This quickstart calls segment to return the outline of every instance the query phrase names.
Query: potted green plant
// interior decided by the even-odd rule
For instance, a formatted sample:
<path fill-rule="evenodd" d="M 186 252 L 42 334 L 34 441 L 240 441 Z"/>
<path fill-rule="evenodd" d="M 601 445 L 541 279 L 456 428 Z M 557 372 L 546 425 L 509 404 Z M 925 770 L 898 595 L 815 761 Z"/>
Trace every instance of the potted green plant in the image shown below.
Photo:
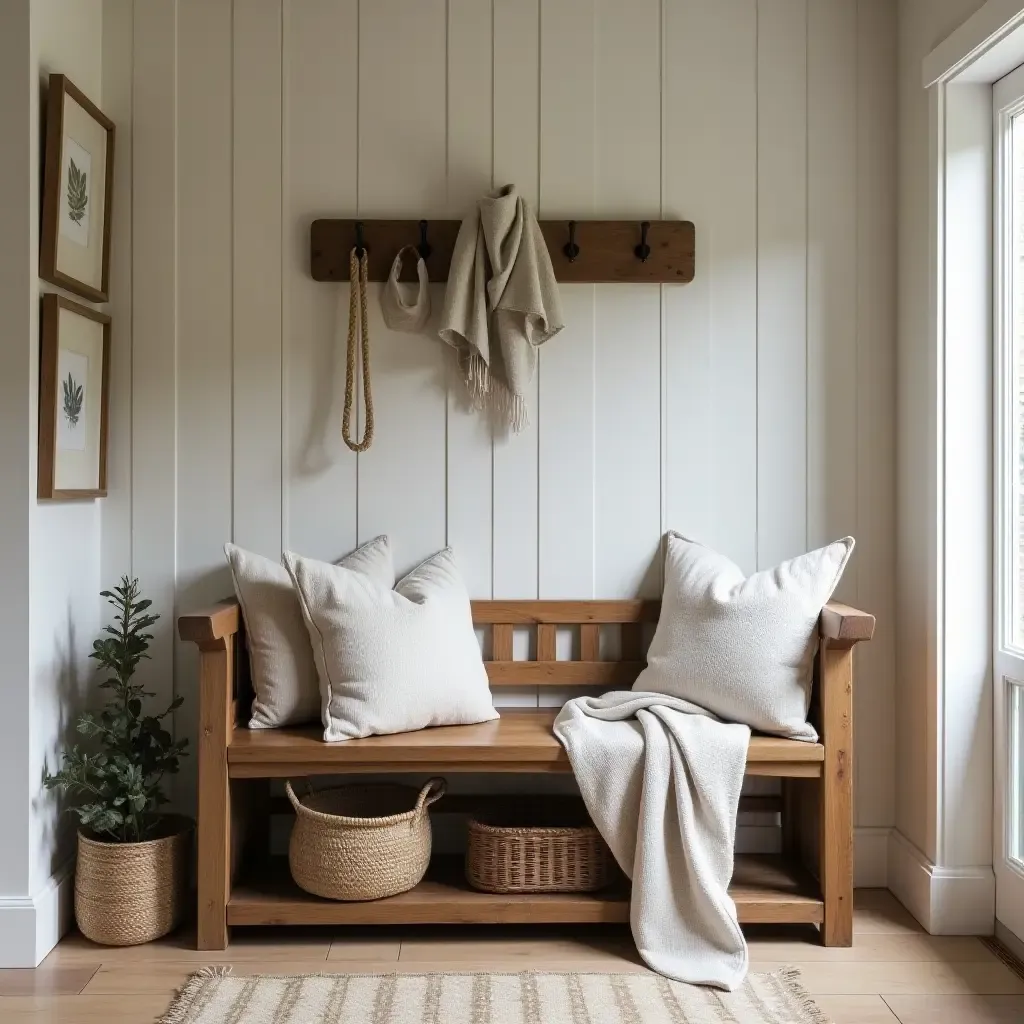
<path fill-rule="evenodd" d="M 146 714 L 146 703 L 154 696 L 132 680 L 140 661 L 146 658 L 152 636 L 148 631 L 159 617 L 149 612 L 151 601 L 140 598 L 139 580 L 125 576 L 114 590 L 100 593 L 115 610 L 113 624 L 105 627 L 105 636 L 94 641 L 92 657 L 105 677 L 97 685 L 111 694 L 102 710 L 81 714 L 76 729 L 88 739 L 84 748 L 76 744 L 63 752 L 61 771 L 45 777 L 45 786 L 75 799 L 72 809 L 80 821 L 75 882 L 75 908 L 78 927 L 87 938 L 108 945 L 128 945 L 151 941 L 169 932 L 180 922 L 185 905 L 192 822 L 180 816 L 160 813 L 167 800 L 162 787 L 164 776 L 177 772 L 188 741 L 174 739 L 163 721 L 183 703 L 177 696 L 161 714 Z"/>

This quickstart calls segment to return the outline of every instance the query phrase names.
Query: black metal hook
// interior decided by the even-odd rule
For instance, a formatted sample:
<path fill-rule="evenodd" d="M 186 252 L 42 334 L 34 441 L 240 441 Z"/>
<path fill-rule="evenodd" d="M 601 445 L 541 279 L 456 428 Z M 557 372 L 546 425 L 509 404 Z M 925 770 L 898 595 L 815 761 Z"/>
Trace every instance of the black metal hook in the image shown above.
<path fill-rule="evenodd" d="M 634 255 L 644 263 L 648 259 L 651 253 L 651 248 L 647 241 L 647 236 L 650 225 L 650 221 L 643 221 L 641 224 L 641 243 L 634 248 Z"/>
<path fill-rule="evenodd" d="M 420 256 L 424 260 L 428 260 L 432 252 L 432 248 L 427 241 L 428 221 L 424 219 L 419 221 L 420 241 L 417 250 Z"/>
<path fill-rule="evenodd" d="M 570 262 L 574 262 L 580 252 L 580 248 L 575 241 L 575 237 L 576 221 L 573 220 L 568 223 L 569 237 L 569 241 L 563 248 L 563 252 Z"/>
<path fill-rule="evenodd" d="M 356 220 L 355 225 L 356 242 L 355 247 L 357 257 L 362 258 L 367 252 L 363 237 L 363 222 Z"/>

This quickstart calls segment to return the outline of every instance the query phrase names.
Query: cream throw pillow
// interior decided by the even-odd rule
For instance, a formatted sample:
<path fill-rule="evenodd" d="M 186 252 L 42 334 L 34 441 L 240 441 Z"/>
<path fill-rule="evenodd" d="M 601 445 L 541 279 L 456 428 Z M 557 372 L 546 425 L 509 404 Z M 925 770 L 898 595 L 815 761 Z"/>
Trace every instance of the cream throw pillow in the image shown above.
<path fill-rule="evenodd" d="M 280 563 L 228 543 L 225 550 L 246 624 L 254 694 L 250 728 L 269 728 L 315 722 L 320 714 L 319 680 L 301 608 L 289 573 Z M 341 560 L 339 564 L 366 575 L 381 586 L 390 587 L 394 584 L 394 569 L 389 541 L 386 536 L 377 536 Z"/>
<path fill-rule="evenodd" d="M 472 621 L 469 597 L 449 548 L 424 561 L 390 590 L 361 573 L 287 553 L 284 560 L 298 591 L 320 677 L 325 741 L 334 741 L 417 730 L 430 726 L 470 724 L 496 719 L 486 673 Z"/>
<path fill-rule="evenodd" d="M 632 690 L 662 693 L 689 700 L 726 721 L 745 724 L 753 729 L 813 743 L 818 736 L 807 720 L 820 612 L 836 587 L 855 545 L 851 536 L 748 577 L 729 559 L 676 533 L 668 533 L 663 601 L 656 632 L 648 654 L 648 664 L 636 681 Z"/>

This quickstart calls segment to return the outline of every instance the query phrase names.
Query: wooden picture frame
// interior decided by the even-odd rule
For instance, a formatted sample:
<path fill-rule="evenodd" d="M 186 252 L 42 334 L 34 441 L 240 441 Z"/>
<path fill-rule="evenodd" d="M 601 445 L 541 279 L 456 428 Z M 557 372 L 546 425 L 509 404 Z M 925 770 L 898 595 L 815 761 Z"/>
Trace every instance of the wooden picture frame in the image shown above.
<path fill-rule="evenodd" d="M 107 493 L 107 451 L 109 400 L 111 317 L 55 293 L 42 296 L 39 390 L 39 425 L 37 472 L 37 497 L 41 499 L 64 499 L 105 497 Z"/>
<path fill-rule="evenodd" d="M 52 74 L 49 78 L 46 121 L 39 273 L 43 279 L 96 302 L 108 301 L 115 124 L 64 75 Z"/>

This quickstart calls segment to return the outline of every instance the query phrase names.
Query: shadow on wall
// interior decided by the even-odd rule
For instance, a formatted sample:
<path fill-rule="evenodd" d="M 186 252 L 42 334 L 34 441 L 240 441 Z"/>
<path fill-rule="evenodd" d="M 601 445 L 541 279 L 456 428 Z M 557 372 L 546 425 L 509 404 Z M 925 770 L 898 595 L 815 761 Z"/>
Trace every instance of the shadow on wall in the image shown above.
<path fill-rule="evenodd" d="M 299 458 L 293 470 L 300 476 L 315 476 L 325 471 L 336 457 L 340 443 L 340 426 L 342 405 L 337 396 L 344 396 L 347 328 L 348 285 L 323 285 L 324 288 L 335 293 L 331 308 L 328 336 L 335 342 L 315 349 L 319 356 L 318 364 L 311 367 L 312 399 L 309 408 L 309 417 Z M 312 218 L 301 220 L 297 225 L 297 251 L 304 253 L 308 243 Z"/>
<path fill-rule="evenodd" d="M 43 780 L 47 771 L 54 772 L 59 770 L 62 750 L 81 741 L 76 726 L 78 715 L 87 708 L 102 703 L 97 684 L 103 680 L 80 665 L 74 654 L 79 648 L 71 601 L 66 605 L 66 622 L 62 632 L 54 634 L 52 662 L 48 665 L 52 682 L 52 697 L 43 709 L 38 693 L 33 695 L 33 716 L 52 713 L 55 717 L 42 754 L 37 788 L 31 800 L 32 819 L 39 822 L 39 850 L 46 857 L 48 875 L 52 876 L 74 853 L 75 821 L 66 811 L 66 799 L 44 788 Z M 33 725 L 33 733 L 39 737 L 39 728 Z M 38 685 L 38 673 L 33 675 Z"/>
<path fill-rule="evenodd" d="M 164 676 L 174 681 L 167 689 L 158 692 L 157 701 L 167 701 L 173 696 L 183 696 L 184 704 L 174 713 L 174 734 L 176 739 L 187 738 L 189 742 L 186 756 L 182 759 L 180 773 L 169 780 L 165 791 L 172 801 L 169 810 L 195 816 L 198 705 L 199 695 L 199 659 L 197 645 L 178 641 L 176 617 L 179 611 L 192 611 L 210 606 L 234 594 L 230 571 L 222 556 L 222 567 L 212 572 L 182 572 L 178 575 L 175 612 L 159 623 L 157 627 L 172 631 L 173 668 Z"/>
<path fill-rule="evenodd" d="M 312 344 L 304 347 L 311 361 L 307 367 L 308 419 L 299 453 L 291 469 L 299 477 L 314 477 L 326 472 L 338 458 L 346 454 L 341 437 L 341 429 L 346 380 L 350 285 L 317 282 L 311 295 L 319 313 L 312 319 L 321 329 Z M 435 371 L 427 386 L 443 395 L 447 392 L 449 359 L 436 360 L 437 348 L 446 348 L 437 335 L 445 287 L 441 282 L 430 286 L 431 317 L 421 332 L 408 334 L 391 331 L 384 325 L 380 309 L 381 284 L 370 282 L 367 293 L 367 315 L 370 329 L 371 363 L 371 383 L 376 383 L 389 374 L 393 346 L 424 346 L 422 367 Z M 359 330 L 355 339 L 357 373 L 354 377 L 353 407 L 359 430 L 352 432 L 361 438 L 364 418 L 363 408 Z M 312 217 L 298 222 L 295 246 L 306 266 Z M 456 400 L 469 406 L 468 396 L 456 393 Z M 294 364 L 290 367 L 292 374 L 302 374 L 302 366 Z M 402 357 L 402 365 L 408 368 L 408 358 Z"/>

